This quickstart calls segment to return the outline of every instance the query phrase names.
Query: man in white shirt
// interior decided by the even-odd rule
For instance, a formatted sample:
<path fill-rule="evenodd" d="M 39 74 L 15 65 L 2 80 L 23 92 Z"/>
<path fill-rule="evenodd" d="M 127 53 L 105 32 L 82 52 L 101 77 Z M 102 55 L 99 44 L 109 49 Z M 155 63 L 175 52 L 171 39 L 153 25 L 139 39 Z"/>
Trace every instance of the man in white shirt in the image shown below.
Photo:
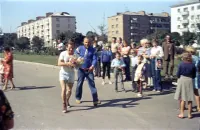
<path fill-rule="evenodd" d="M 118 51 L 119 44 L 117 43 L 116 42 L 116 37 L 113 37 L 112 40 L 111 46 L 112 56 L 114 60 L 116 54 Z"/>
<path fill-rule="evenodd" d="M 161 61 L 163 56 L 164 56 L 164 54 L 163 50 L 161 46 L 157 46 L 157 42 L 158 44 L 157 40 L 153 40 L 152 42 L 153 46 L 151 49 L 150 57 L 151 59 L 151 67 L 153 79 L 153 84 L 154 88 L 153 91 L 161 92 L 162 88 L 161 87 L 161 67 L 159 70 L 157 63 L 158 59 L 159 60 Z"/>
<path fill-rule="evenodd" d="M 59 54 L 63 51 L 65 50 L 65 46 L 60 40 L 60 38 L 58 41 L 57 48 L 59 52 Z"/>

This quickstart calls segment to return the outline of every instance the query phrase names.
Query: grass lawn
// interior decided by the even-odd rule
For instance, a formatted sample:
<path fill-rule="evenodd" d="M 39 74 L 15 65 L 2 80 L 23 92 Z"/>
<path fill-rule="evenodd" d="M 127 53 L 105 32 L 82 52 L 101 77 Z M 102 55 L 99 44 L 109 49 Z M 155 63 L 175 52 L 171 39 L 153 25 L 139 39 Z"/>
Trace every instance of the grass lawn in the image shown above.
<path fill-rule="evenodd" d="M 57 60 L 58 56 L 54 56 L 42 55 L 32 55 L 18 54 L 14 54 L 14 59 L 17 60 L 24 61 L 35 62 L 40 63 L 53 65 L 57 65 Z"/>

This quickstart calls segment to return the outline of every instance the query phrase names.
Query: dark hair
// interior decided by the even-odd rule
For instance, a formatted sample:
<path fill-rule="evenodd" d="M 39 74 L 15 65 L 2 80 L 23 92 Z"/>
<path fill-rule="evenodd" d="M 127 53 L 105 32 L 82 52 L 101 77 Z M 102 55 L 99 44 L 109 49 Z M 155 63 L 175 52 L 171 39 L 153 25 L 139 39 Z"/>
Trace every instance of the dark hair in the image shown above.
<path fill-rule="evenodd" d="M 6 47 L 5 46 L 4 51 L 10 52 L 10 50 L 11 52 L 10 47 Z"/>
<path fill-rule="evenodd" d="M 122 56 L 121 55 L 119 52 L 116 52 L 116 55 Z"/>
<path fill-rule="evenodd" d="M 112 37 L 112 39 L 116 40 L 116 37 Z"/>
<path fill-rule="evenodd" d="M 75 46 L 74 45 L 74 40 L 73 39 L 69 39 L 66 45 L 66 46 L 71 45 Z"/>
<path fill-rule="evenodd" d="M 152 43 L 157 43 L 158 45 L 158 40 L 156 39 L 154 39 L 153 38 Z"/>
<path fill-rule="evenodd" d="M 145 58 L 141 55 L 140 55 L 137 57 L 142 59 L 140 60 L 143 60 Z"/>

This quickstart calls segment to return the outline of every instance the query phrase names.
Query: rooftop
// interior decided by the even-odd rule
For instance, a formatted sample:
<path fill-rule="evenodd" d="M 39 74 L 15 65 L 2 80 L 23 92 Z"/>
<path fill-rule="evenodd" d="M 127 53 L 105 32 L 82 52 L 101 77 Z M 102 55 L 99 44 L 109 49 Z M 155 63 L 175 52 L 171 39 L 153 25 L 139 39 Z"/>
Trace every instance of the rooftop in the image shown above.
<path fill-rule="evenodd" d="M 187 0 L 183 2 L 178 3 L 180 4 L 172 5 L 171 8 L 173 8 L 183 6 L 185 6 L 195 4 L 200 3 L 200 0 Z"/>
<path fill-rule="evenodd" d="M 124 12 L 118 12 L 116 15 L 108 17 L 108 18 L 113 17 L 120 15 L 137 15 L 150 16 L 154 16 L 165 17 L 169 17 L 169 13 L 165 12 L 159 13 L 146 13 L 145 11 L 133 12 L 128 11 Z"/>

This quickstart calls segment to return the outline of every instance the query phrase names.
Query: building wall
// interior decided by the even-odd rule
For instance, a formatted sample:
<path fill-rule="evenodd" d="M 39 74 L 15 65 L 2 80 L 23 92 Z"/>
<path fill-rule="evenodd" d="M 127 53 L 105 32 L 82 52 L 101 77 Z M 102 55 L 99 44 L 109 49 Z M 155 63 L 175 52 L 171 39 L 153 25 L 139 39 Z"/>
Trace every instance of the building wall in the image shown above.
<path fill-rule="evenodd" d="M 197 32 L 198 30 L 196 24 L 199 23 L 200 23 L 200 3 L 195 3 L 197 4 L 186 5 L 178 7 L 172 7 L 171 10 L 171 32 L 179 32 L 182 36 L 183 32 L 189 31 L 192 32 Z"/>
<path fill-rule="evenodd" d="M 46 47 L 53 46 L 53 41 L 59 33 L 69 31 L 76 32 L 76 21 L 75 17 L 71 16 L 50 16 L 52 17 L 47 17 L 43 19 L 38 20 L 24 25 L 17 28 L 17 32 L 18 38 L 21 37 L 28 37 L 30 40 L 31 41 L 34 36 L 37 36 L 43 39 L 44 39 L 45 45 Z M 60 20 L 57 20 L 58 19 Z"/>
<path fill-rule="evenodd" d="M 117 38 L 121 37 L 123 39 L 124 37 L 123 32 L 124 34 L 123 29 L 124 23 L 123 19 L 123 15 L 121 15 L 117 16 L 108 18 L 108 41 L 112 41 L 112 37 L 116 37 Z"/>
<path fill-rule="evenodd" d="M 157 30 L 165 30 L 169 32 L 170 32 L 170 17 L 158 16 L 151 16 L 142 14 L 140 15 L 139 15 L 122 14 L 118 15 L 111 17 L 108 18 L 108 40 L 111 41 L 112 39 L 112 37 L 121 37 L 129 42 L 135 41 L 138 42 L 143 38 L 150 34 L 155 32 Z M 121 25 L 116 28 L 115 27 L 116 24 Z M 117 34 L 115 33 L 118 29 L 119 33 Z M 115 20 L 118 18 L 118 21 Z"/>

